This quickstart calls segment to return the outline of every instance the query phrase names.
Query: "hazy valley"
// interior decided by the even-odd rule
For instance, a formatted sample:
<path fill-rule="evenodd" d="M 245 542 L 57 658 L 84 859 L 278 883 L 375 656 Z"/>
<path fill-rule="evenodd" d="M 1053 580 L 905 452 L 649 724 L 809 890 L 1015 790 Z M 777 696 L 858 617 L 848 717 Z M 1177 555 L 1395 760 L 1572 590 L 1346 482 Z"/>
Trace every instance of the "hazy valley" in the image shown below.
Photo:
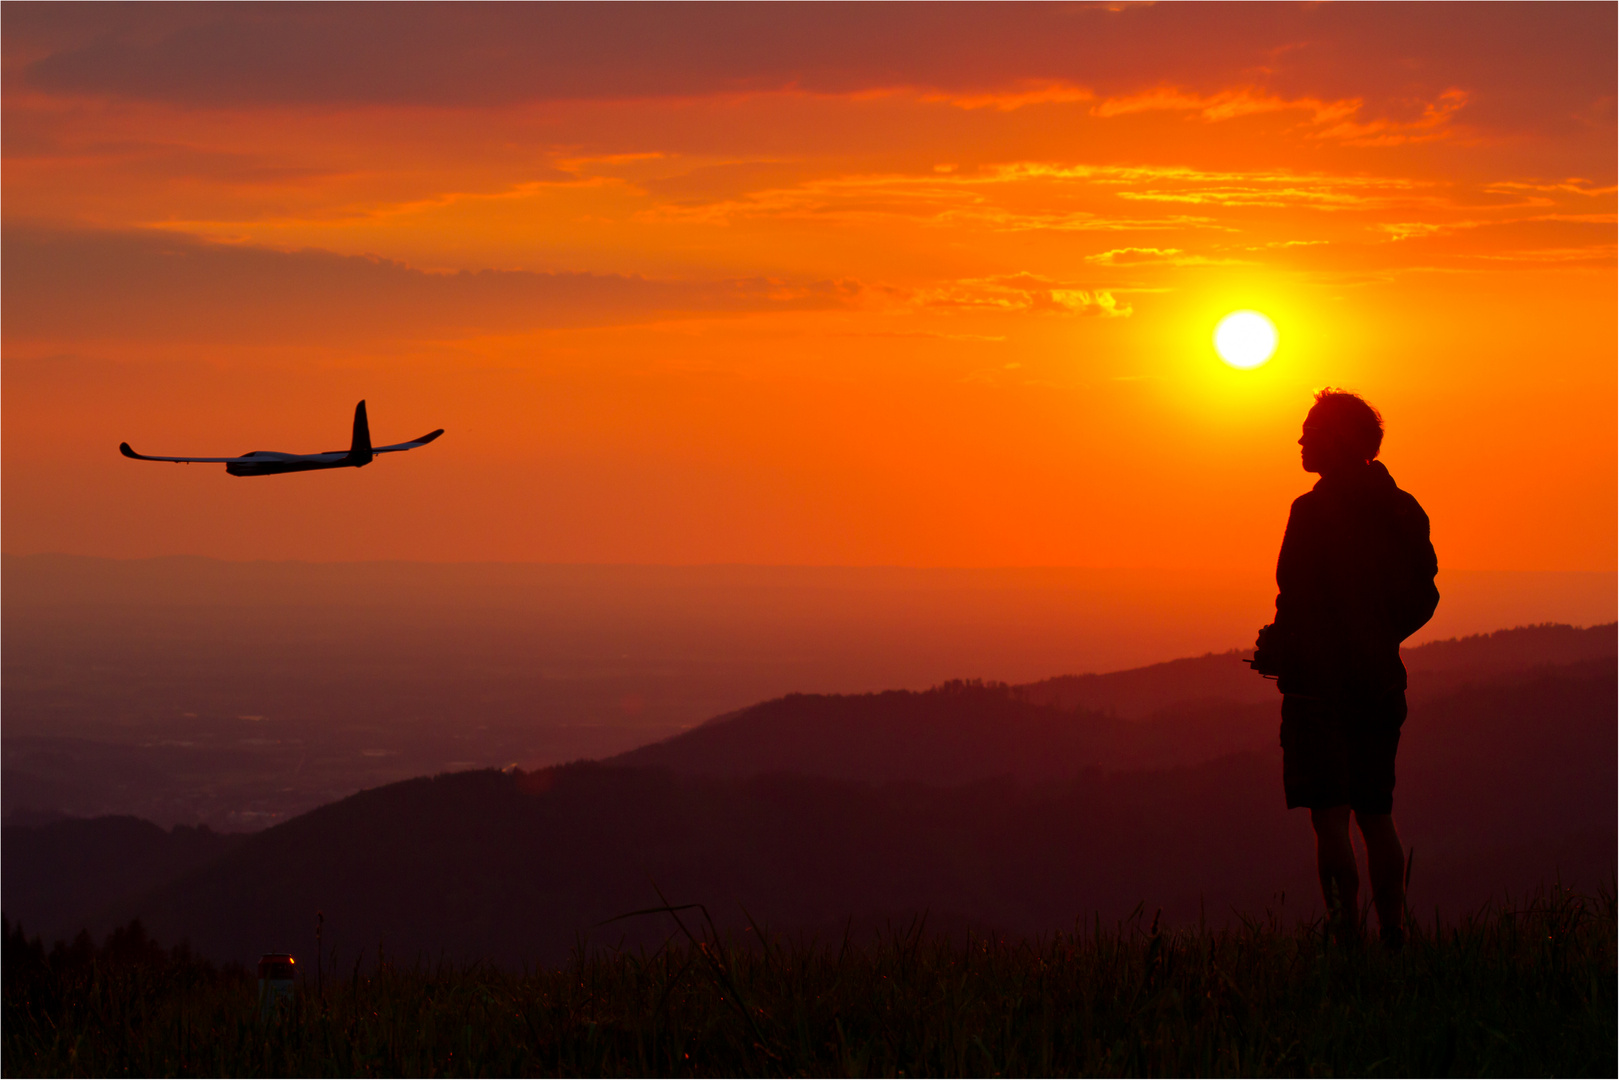
<path fill-rule="evenodd" d="M 532 566 L 519 564 L 235 563 L 191 557 L 124 561 L 59 556 L 3 558 L 3 809 L 7 822 L 131 813 L 164 826 L 206 824 L 219 831 L 252 831 L 368 788 L 424 774 L 517 764 L 526 769 L 629 752 L 737 710 L 793 693 L 848 694 L 928 687 L 970 677 L 1028 685 L 1062 673 L 1119 671 L 1244 645 L 1270 613 L 1269 575 L 1060 570 L 928 570 L 877 568 Z M 1441 574 L 1445 602 L 1418 640 L 1462 636 L 1533 622 L 1602 623 L 1615 618 L 1615 574 Z M 1230 657 L 1222 664 L 1052 680 L 1031 693 L 1134 719 L 1190 690 L 1227 708 L 1270 702 L 1274 691 Z M 1254 745 L 1252 730 L 1230 746 Z"/>
<path fill-rule="evenodd" d="M 164 940 L 188 939 L 208 956 L 247 959 L 268 947 L 311 947 L 315 912 L 323 913 L 326 941 L 352 960 L 381 946 L 393 954 L 556 962 L 585 934 L 598 943 L 653 941 L 667 929 L 646 920 L 599 924 L 667 899 L 706 904 L 722 926 L 745 927 L 749 916 L 781 931 L 828 934 L 928 912 L 933 925 L 1038 934 L 1071 926 L 1077 917 L 1117 918 L 1144 902 L 1174 920 L 1223 919 L 1279 906 L 1302 916 L 1316 905 L 1307 820 L 1281 809 L 1274 689 L 1227 652 L 1100 676 L 1061 678 L 1014 687 L 955 681 L 925 692 L 790 696 L 765 702 L 601 763 L 444 773 L 374 788 L 245 838 L 110 818 L 6 827 L 6 914 L 47 935 L 108 928 L 137 915 Z M 1612 882 L 1616 627 L 1543 626 L 1409 649 L 1412 708 L 1402 747 L 1398 816 L 1414 855 L 1413 907 L 1455 913 L 1551 882 L 1592 890 Z"/>

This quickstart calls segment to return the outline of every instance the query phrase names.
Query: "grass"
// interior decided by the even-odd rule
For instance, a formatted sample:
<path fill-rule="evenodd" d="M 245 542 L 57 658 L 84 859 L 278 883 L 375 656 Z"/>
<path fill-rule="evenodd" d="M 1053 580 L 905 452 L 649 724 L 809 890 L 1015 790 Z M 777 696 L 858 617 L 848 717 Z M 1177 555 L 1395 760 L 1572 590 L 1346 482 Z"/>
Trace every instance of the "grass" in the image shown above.
<path fill-rule="evenodd" d="M 300 987 L 297 998 L 267 1018 L 260 1015 L 254 976 L 155 945 L 133 924 L 98 946 L 85 937 L 49 952 L 8 926 L 4 958 L 3 1068 L 6 1075 L 1066 1075 L 1078 1074 L 1341 1075 L 1614 1075 L 1616 1071 L 1615 899 L 1550 892 L 1520 906 L 1491 908 L 1455 925 L 1415 927 L 1404 953 L 1340 947 L 1324 939 L 1319 923 L 1285 927 L 1274 916 L 1228 929 L 1164 929 L 1142 918 L 1035 941 L 947 938 L 914 927 L 862 943 L 796 943 L 751 933 L 744 942 L 723 940 L 686 908 L 649 916 L 670 920 L 674 936 L 656 952 L 581 951 L 562 968 L 517 973 L 487 967 L 382 963 Z"/>

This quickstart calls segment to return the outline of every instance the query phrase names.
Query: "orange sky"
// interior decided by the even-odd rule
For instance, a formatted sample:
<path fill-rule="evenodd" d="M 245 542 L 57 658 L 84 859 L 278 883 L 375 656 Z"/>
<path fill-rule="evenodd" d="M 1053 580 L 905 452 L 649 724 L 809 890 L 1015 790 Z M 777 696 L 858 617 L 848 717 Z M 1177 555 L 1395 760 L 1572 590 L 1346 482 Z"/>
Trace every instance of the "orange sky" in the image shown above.
<path fill-rule="evenodd" d="M 1384 461 L 1429 510 L 1443 566 L 1472 569 L 1613 569 L 1615 562 L 1615 8 L 1611 5 L 1097 6 L 58 6 L 9 3 L 3 8 L 3 539 L 5 551 L 272 558 L 1255 568 L 1273 562 L 1290 499 L 1308 487 L 1293 440 L 1314 388 L 1358 388 L 1387 416 Z M 350 410 L 364 396 L 380 443 L 447 428 L 435 445 L 361 470 L 237 480 L 217 466 L 145 465 L 118 457 L 120 440 L 155 454 L 322 450 L 346 445 Z M 1283 335 L 1277 357 L 1251 373 L 1225 368 L 1209 344 L 1216 319 L 1237 307 L 1268 312 Z"/>

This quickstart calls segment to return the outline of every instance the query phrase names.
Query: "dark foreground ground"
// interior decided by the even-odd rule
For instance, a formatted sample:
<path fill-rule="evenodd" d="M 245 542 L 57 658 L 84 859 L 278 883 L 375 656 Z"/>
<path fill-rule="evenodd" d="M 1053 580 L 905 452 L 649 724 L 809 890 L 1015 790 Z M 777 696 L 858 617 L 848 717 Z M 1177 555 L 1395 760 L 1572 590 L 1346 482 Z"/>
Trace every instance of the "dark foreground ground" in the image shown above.
<path fill-rule="evenodd" d="M 1615 905 L 1613 897 L 1549 893 L 1522 905 L 1489 909 L 1457 924 L 1422 925 L 1399 955 L 1326 942 L 1318 925 L 1286 926 L 1273 917 L 1225 930 L 1165 930 L 1147 916 L 1031 942 L 939 936 L 917 924 L 864 942 L 788 942 L 752 930 L 737 941 L 720 941 L 697 910 L 644 914 L 669 926 L 670 940 L 658 950 L 581 954 L 562 967 L 517 974 L 484 967 L 371 964 L 304 970 L 296 1001 L 262 1016 L 252 975 L 154 945 L 136 925 L 116 932 L 98 947 L 86 937 L 50 952 L 7 926 L 4 961 L 3 1069 L 6 1075 L 1267 1075 L 1615 1075 Z"/>

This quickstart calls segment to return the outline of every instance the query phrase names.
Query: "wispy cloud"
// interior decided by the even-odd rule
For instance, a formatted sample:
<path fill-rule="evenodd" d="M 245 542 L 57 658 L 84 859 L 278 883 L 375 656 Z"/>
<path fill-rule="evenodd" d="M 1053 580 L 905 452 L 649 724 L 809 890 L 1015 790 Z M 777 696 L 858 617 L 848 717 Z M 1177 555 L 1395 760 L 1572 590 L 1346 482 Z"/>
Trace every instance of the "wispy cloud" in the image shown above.
<path fill-rule="evenodd" d="M 1469 96 L 1463 89 L 1451 88 L 1441 93 L 1436 100 L 1425 103 L 1420 114 L 1414 119 L 1405 121 L 1383 118 L 1358 123 L 1347 119 L 1316 134 L 1315 138 L 1340 141 L 1357 146 L 1391 146 L 1415 142 L 1427 142 L 1449 137 L 1453 133 L 1449 123 L 1468 104 Z"/>
<path fill-rule="evenodd" d="M 1097 265 L 1114 266 L 1168 265 L 1177 266 L 1234 265 L 1243 261 L 1229 258 L 1219 258 L 1191 253 L 1179 248 L 1135 247 L 1125 247 L 1085 256 L 1086 261 Z"/>
<path fill-rule="evenodd" d="M 1112 117 L 1152 111 L 1192 112 L 1205 121 L 1220 122 L 1257 114 L 1284 112 L 1299 112 L 1305 114 L 1305 122 L 1318 125 L 1342 120 L 1354 115 L 1364 105 L 1360 98 L 1330 101 L 1310 97 L 1289 99 L 1248 86 L 1230 88 L 1213 94 L 1202 94 L 1171 86 L 1163 86 L 1133 94 L 1107 98 L 1092 107 L 1091 112 L 1098 117 Z"/>
<path fill-rule="evenodd" d="M 1593 198 L 1609 196 L 1619 193 L 1619 186 L 1598 183 L 1585 178 L 1571 177 L 1560 181 L 1542 182 L 1520 181 L 1499 181 L 1487 184 L 1484 190 L 1497 193 L 1511 194 L 1528 192 L 1577 196 Z"/>
<path fill-rule="evenodd" d="M 1476 258 L 1488 261 L 1520 263 L 1534 263 L 1612 267 L 1619 255 L 1619 245 L 1608 243 L 1581 247 L 1549 248 L 1486 252 L 1476 254 Z"/>
<path fill-rule="evenodd" d="M 1075 316 L 1126 317 L 1132 314 L 1131 306 L 1116 299 L 1113 290 L 1088 287 L 1025 273 L 962 280 L 914 291 L 911 301 L 918 306 L 959 311 L 999 313 L 1032 313 Z"/>
<path fill-rule="evenodd" d="M 5 332 L 9 338 L 138 338 L 263 341 L 458 338 L 552 328 L 643 323 L 715 314 L 829 309 L 854 306 L 862 291 L 858 282 L 760 276 L 713 280 L 661 280 L 634 275 L 487 270 L 431 273 L 394 260 L 313 250 L 281 251 L 255 246 L 214 243 L 174 233 L 73 231 L 8 225 L 4 233 L 7 277 L 4 295 Z"/>
<path fill-rule="evenodd" d="M 1452 134 L 1451 120 L 1469 103 L 1468 93 L 1452 86 L 1423 104 L 1417 116 L 1404 120 L 1384 116 L 1363 120 L 1355 119 L 1367 108 L 1364 100 L 1358 97 L 1329 100 L 1313 97 L 1288 98 L 1251 86 L 1236 86 L 1207 95 L 1168 85 L 1127 95 L 1107 98 L 1090 107 L 1093 115 L 1106 118 L 1156 111 L 1189 113 L 1206 122 L 1217 123 L 1260 114 L 1298 113 L 1310 139 L 1337 141 L 1356 146 L 1387 146 L 1446 138 Z"/>
<path fill-rule="evenodd" d="M 1216 208 L 1295 207 L 1326 210 L 1379 208 L 1436 204 L 1427 184 L 1409 178 L 1353 176 L 1271 170 L 1237 171 L 1162 165 L 1103 165 L 1019 160 L 945 172 L 856 174 L 812 178 L 707 201 L 693 200 L 661 204 L 640 213 L 643 219 L 718 224 L 748 218 L 807 218 L 854 221 L 894 218 L 986 226 L 1000 230 L 1121 231 L 1140 229 L 1221 228 L 1218 219 L 1205 215 L 1176 214 L 1157 217 L 1106 212 L 1096 200 L 1118 199 L 1139 203 L 1182 203 Z"/>
<path fill-rule="evenodd" d="M 992 109 L 998 111 L 1010 111 L 1036 105 L 1081 103 L 1095 100 L 1096 94 L 1088 88 L 1064 82 L 1026 83 L 1006 89 L 990 92 L 923 95 L 923 101 L 942 101 L 962 109 Z"/>
<path fill-rule="evenodd" d="M 1377 230 L 1387 234 L 1390 239 L 1397 241 L 1430 236 L 1446 230 L 1445 224 L 1434 222 L 1388 222 L 1377 224 Z"/>
<path fill-rule="evenodd" d="M 1419 126 L 1364 118 L 1400 115 L 1401 98 L 1429 99 L 1449 88 L 1490 84 L 1493 100 L 1520 104 L 1488 113 L 1492 123 L 1527 126 L 1564 122 L 1612 91 L 1612 12 L 1604 5 L 1569 5 L 1551 19 L 1540 9 L 1503 4 L 1472 9 L 1464 20 L 1442 5 L 1393 10 L 1376 5 L 1133 6 L 1115 12 L 1110 5 L 769 7 L 738 14 L 735 8 L 647 7 L 628 20 L 617 10 L 527 5 L 401 7 L 384 16 L 365 6 L 281 6 L 196 5 L 115 8 L 91 15 L 70 6 L 19 7 L 7 16 L 8 92 L 113 100 L 164 101 L 205 108 L 374 105 L 443 108 L 487 108 L 546 102 L 670 100 L 788 92 L 854 95 L 901 88 L 967 109 L 1009 110 L 1051 103 L 1089 104 L 1105 117 L 1172 108 L 1216 122 L 1261 112 L 1297 112 L 1312 127 L 1354 122 L 1335 137 L 1365 140 L 1430 137 Z"/>
<path fill-rule="evenodd" d="M 1213 217 L 1181 214 L 1168 214 L 1156 217 L 1114 216 L 1086 210 L 1038 212 L 1011 209 L 1003 206 L 974 206 L 940 213 L 934 220 L 939 225 L 962 224 L 1009 232 L 1055 231 L 1060 232 L 1125 232 L 1203 230 L 1230 231 L 1230 226 L 1221 225 Z"/>

